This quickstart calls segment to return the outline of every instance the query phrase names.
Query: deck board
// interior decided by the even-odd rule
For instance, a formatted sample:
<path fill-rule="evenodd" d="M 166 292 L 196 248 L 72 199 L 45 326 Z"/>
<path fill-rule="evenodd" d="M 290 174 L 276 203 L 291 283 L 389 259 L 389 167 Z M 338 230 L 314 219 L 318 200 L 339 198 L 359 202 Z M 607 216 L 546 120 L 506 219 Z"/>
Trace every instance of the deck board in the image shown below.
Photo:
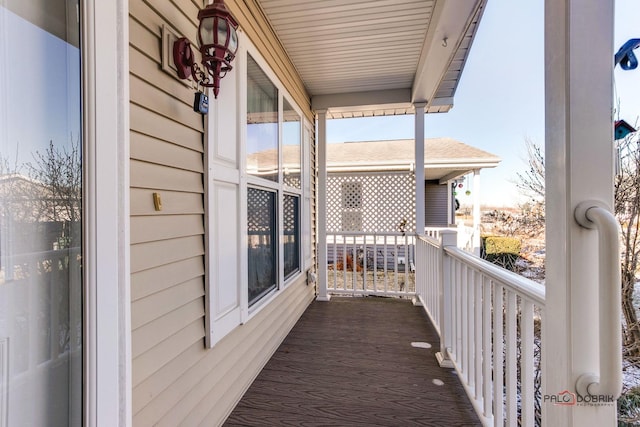
<path fill-rule="evenodd" d="M 384 298 L 334 298 L 329 302 L 313 302 L 246 393 L 227 420 L 224 426 L 476 426 L 481 424 L 453 370 L 440 368 L 435 360 L 435 353 L 439 347 L 438 337 L 421 309 L 404 300 Z M 411 347 L 411 342 L 428 342 L 432 347 L 427 349 Z M 445 385 L 438 385 L 433 380 L 439 380 Z"/>

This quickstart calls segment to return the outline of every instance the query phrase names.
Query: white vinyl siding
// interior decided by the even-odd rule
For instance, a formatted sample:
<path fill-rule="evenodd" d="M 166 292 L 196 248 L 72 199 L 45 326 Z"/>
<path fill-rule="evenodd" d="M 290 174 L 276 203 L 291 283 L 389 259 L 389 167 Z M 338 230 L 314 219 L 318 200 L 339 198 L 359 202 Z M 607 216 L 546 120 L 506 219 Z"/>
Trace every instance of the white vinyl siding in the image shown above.
<path fill-rule="evenodd" d="M 448 217 L 448 201 L 447 192 L 450 187 L 446 184 L 440 184 L 436 181 L 425 181 L 425 227 L 447 227 L 449 224 Z"/>

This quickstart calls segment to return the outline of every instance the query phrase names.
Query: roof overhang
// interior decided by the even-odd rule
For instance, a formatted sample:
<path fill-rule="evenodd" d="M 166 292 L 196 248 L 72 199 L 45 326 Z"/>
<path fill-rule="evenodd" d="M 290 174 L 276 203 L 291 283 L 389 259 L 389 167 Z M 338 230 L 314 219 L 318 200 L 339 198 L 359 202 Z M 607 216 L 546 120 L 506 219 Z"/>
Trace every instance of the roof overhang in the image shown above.
<path fill-rule="evenodd" d="M 446 112 L 452 108 L 455 93 L 487 0 L 382 0 L 375 2 L 359 0 L 258 0 L 264 12 L 304 83 L 311 98 L 313 111 L 327 111 L 327 118 L 358 117 L 385 115 L 412 114 L 414 103 L 426 103 L 425 111 L 429 113 Z"/>

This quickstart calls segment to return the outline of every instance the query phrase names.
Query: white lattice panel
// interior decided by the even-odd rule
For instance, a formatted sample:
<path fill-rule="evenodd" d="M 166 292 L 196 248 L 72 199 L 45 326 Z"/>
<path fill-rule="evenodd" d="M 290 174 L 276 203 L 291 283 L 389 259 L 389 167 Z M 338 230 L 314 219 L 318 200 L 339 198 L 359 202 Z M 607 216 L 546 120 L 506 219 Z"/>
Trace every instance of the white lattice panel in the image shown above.
<path fill-rule="evenodd" d="M 348 182 L 344 182 L 341 184 L 342 206 L 343 209 L 362 209 L 362 182 L 354 182 L 350 181 Z"/>
<path fill-rule="evenodd" d="M 327 231 L 364 231 L 368 232 L 399 231 L 399 225 L 405 218 L 407 222 L 406 231 L 415 231 L 415 202 L 414 175 L 405 171 L 396 173 L 384 173 L 368 174 L 364 173 L 342 174 L 329 174 L 327 190 Z"/>
<path fill-rule="evenodd" d="M 342 231 L 362 231 L 363 224 L 362 219 L 362 212 L 358 211 L 352 211 L 342 210 Z"/>

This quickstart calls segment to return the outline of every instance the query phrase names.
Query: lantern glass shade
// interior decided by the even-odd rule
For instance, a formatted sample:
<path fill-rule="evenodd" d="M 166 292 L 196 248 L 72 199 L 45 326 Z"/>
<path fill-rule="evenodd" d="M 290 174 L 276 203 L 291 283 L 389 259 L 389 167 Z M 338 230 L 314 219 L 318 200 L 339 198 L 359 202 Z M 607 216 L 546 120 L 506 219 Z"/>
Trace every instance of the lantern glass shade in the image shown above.
<path fill-rule="evenodd" d="M 206 17 L 201 20 L 200 24 L 199 29 L 198 39 L 200 43 L 200 47 L 213 44 L 214 42 L 214 32 L 213 34 L 214 29 L 215 17 Z"/>
<path fill-rule="evenodd" d="M 238 45 L 237 33 L 235 29 L 225 18 L 212 16 L 213 17 L 203 17 L 200 23 L 198 40 L 200 43 L 200 47 L 207 46 L 212 46 L 223 47 L 233 54 L 237 51 Z"/>
<path fill-rule="evenodd" d="M 221 46 L 226 46 L 228 42 L 227 38 L 227 34 L 228 24 L 226 20 L 222 18 L 218 17 L 217 20 L 217 40 L 214 44 Z"/>
<path fill-rule="evenodd" d="M 235 29 L 232 25 L 230 28 L 231 32 L 230 33 L 230 38 L 228 47 L 228 51 L 233 54 L 235 55 L 236 52 L 238 48 L 238 41 L 237 34 Z"/>

